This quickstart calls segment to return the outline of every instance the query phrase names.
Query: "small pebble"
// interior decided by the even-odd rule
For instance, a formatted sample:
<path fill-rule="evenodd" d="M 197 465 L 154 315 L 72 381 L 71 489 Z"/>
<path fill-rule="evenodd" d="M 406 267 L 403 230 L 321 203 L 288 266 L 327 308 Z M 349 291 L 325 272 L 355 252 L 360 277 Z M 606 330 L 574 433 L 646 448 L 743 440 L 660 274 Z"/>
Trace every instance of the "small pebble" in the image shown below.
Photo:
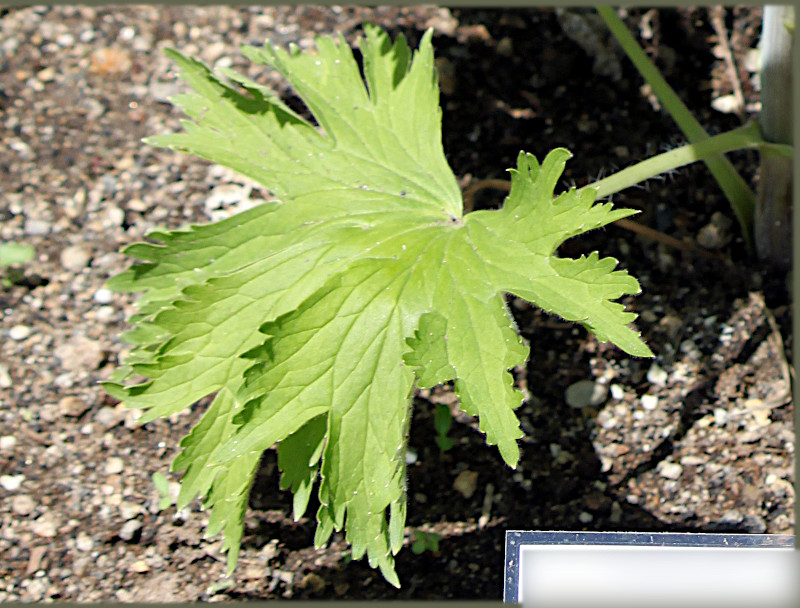
<path fill-rule="evenodd" d="M 590 523 L 594 518 L 592 514 L 588 512 L 584 511 L 583 511 L 579 513 L 578 518 L 580 522 L 586 524 L 586 523 Z"/>
<path fill-rule="evenodd" d="M 129 41 L 133 39 L 136 35 L 136 31 L 134 27 L 129 26 L 125 26 L 120 29 L 118 36 L 119 40 L 125 41 Z"/>
<path fill-rule="evenodd" d="M 111 306 L 105 305 L 100 307 L 96 310 L 95 317 L 97 321 L 102 322 L 107 322 L 111 320 L 115 313 L 115 309 Z"/>
<path fill-rule="evenodd" d="M 105 467 L 105 473 L 108 475 L 112 475 L 120 473 L 124 470 L 124 462 L 122 458 L 116 457 L 112 457 L 107 460 Z"/>
<path fill-rule="evenodd" d="M 642 407 L 645 410 L 652 411 L 656 409 L 658 405 L 659 400 L 658 396 L 649 394 L 645 394 L 640 399 Z"/>
<path fill-rule="evenodd" d="M 91 254 L 89 250 L 79 245 L 73 245 L 65 248 L 60 255 L 60 262 L 65 269 L 74 272 L 79 272 L 86 268 L 91 258 Z"/>
<path fill-rule="evenodd" d="M 224 206 L 235 205 L 249 196 L 249 191 L 243 186 L 236 184 L 222 184 L 214 188 L 204 204 L 206 211 L 209 213 Z"/>
<path fill-rule="evenodd" d="M 61 34 L 56 37 L 55 41 L 59 46 L 64 47 L 69 47 L 75 44 L 75 37 L 69 33 L 64 33 L 66 34 Z"/>
<path fill-rule="evenodd" d="M 647 373 L 647 380 L 652 384 L 659 387 L 663 387 L 666 385 L 668 378 L 668 373 L 664 370 L 656 363 L 654 362 L 650 367 Z"/>
<path fill-rule="evenodd" d="M 113 300 L 113 292 L 106 288 L 101 288 L 96 291 L 93 296 L 93 299 L 97 302 L 101 304 L 110 304 Z"/>
<path fill-rule="evenodd" d="M 697 237 L 697 242 L 700 246 L 711 250 L 720 248 L 727 244 L 731 240 L 732 236 L 730 230 L 732 226 L 733 222 L 730 218 L 719 212 L 715 212 L 711 217 L 711 221 L 700 230 Z"/>
<path fill-rule="evenodd" d="M 26 516 L 30 514 L 35 510 L 36 502 L 28 495 L 16 495 L 12 502 L 12 511 L 17 515 L 22 516 Z"/>
<path fill-rule="evenodd" d="M 301 580 L 299 584 L 299 588 L 309 588 L 312 593 L 320 593 L 325 589 L 326 583 L 322 577 L 314 572 L 308 572 Z"/>
<path fill-rule="evenodd" d="M 108 206 L 103 212 L 100 219 L 101 226 L 105 229 L 112 229 L 121 226 L 123 223 L 125 218 L 125 214 L 123 210 L 116 206 Z"/>
<path fill-rule="evenodd" d="M 736 510 L 729 510 L 724 513 L 721 517 L 717 523 L 730 526 L 740 524 L 744 518 L 740 512 Z"/>
<path fill-rule="evenodd" d="M 454 479 L 453 488 L 468 499 L 473 495 L 477 487 L 478 473 L 468 470 L 464 470 Z"/>
<path fill-rule="evenodd" d="M 48 221 L 33 219 L 27 219 L 24 224 L 24 228 L 23 229 L 26 235 L 33 236 L 46 236 L 51 230 L 51 225 Z"/>
<path fill-rule="evenodd" d="M 121 418 L 120 414 L 116 409 L 109 406 L 105 406 L 99 409 L 94 417 L 95 422 L 101 426 L 104 430 L 109 430 L 121 422 Z"/>
<path fill-rule="evenodd" d="M 681 476 L 682 472 L 682 466 L 678 463 L 668 462 L 662 461 L 657 468 L 661 476 L 667 479 L 676 480 Z"/>
<path fill-rule="evenodd" d="M 52 82 L 55 78 L 56 73 L 54 68 L 51 66 L 47 66 L 49 67 L 44 68 L 37 72 L 37 77 L 41 82 L 45 83 Z"/>
<path fill-rule="evenodd" d="M 71 417 L 78 417 L 85 413 L 89 409 L 89 405 L 85 402 L 73 396 L 63 397 L 59 402 L 59 408 L 62 416 Z"/>
<path fill-rule="evenodd" d="M 140 426 L 139 421 L 144 412 L 143 410 L 135 408 L 125 408 L 123 405 L 123 409 L 120 413 L 123 419 L 125 428 L 130 429 L 138 428 Z M 116 407 L 120 408 L 121 404 Z"/>
<path fill-rule="evenodd" d="M 505 37 L 498 41 L 496 48 L 497 53 L 502 56 L 508 57 L 512 56 L 514 52 L 512 39 L 509 37 Z"/>
<path fill-rule="evenodd" d="M 733 113 L 738 111 L 741 109 L 738 101 L 735 95 L 731 94 L 727 94 L 713 99 L 710 104 L 712 108 L 721 113 Z"/>
<path fill-rule="evenodd" d="M 39 517 L 31 526 L 31 530 L 35 535 L 47 538 L 54 538 L 57 534 L 57 526 L 50 513 L 48 512 Z"/>
<path fill-rule="evenodd" d="M 619 401 L 623 399 L 625 394 L 622 386 L 616 383 L 609 386 L 611 397 L 615 400 Z"/>
<path fill-rule="evenodd" d="M 90 551 L 94 546 L 94 542 L 92 538 L 87 533 L 82 531 L 77 535 L 76 542 L 76 548 L 81 551 L 86 552 Z"/>
<path fill-rule="evenodd" d="M 32 332 L 31 328 L 25 325 L 16 325 L 10 329 L 8 334 L 11 339 L 17 341 L 21 341 L 26 339 L 30 336 Z"/>
<path fill-rule="evenodd" d="M 9 435 L 4 436 L 0 437 L 0 451 L 12 451 L 17 444 L 17 440 L 15 436 Z"/>
<path fill-rule="evenodd" d="M 4 365 L 0 364 L 0 388 L 7 388 L 11 387 L 13 383 L 10 375 L 7 369 Z"/>
<path fill-rule="evenodd" d="M 69 373 L 65 372 L 66 373 L 59 374 L 53 381 L 56 386 L 62 389 L 69 389 L 74 385 L 74 381 L 72 377 Z"/>
<path fill-rule="evenodd" d="M 5 490 L 9 492 L 13 492 L 20 488 L 21 485 L 26 478 L 22 473 L 17 475 L 4 475 L 0 476 L 0 484 Z"/>
<path fill-rule="evenodd" d="M 119 538 L 127 542 L 129 542 L 133 539 L 135 535 L 143 526 L 141 522 L 137 520 L 129 520 L 122 526 L 118 534 Z"/>
<path fill-rule="evenodd" d="M 587 407 L 595 407 L 600 405 L 605 402 L 608 392 L 608 386 L 591 380 L 581 380 L 569 386 L 565 392 L 565 400 L 569 406 L 577 409 L 581 409 Z"/>
<path fill-rule="evenodd" d="M 141 505 L 127 501 L 122 501 L 119 506 L 119 510 L 122 517 L 125 521 L 132 520 L 138 516 L 141 513 L 142 509 Z"/>
<path fill-rule="evenodd" d="M 617 418 L 612 414 L 606 410 L 602 410 L 596 417 L 596 421 L 603 429 L 608 430 L 618 426 L 619 422 Z"/>
<path fill-rule="evenodd" d="M 43 600 L 47 591 L 47 584 L 44 580 L 36 578 L 25 580 L 27 595 L 25 599 L 31 601 L 38 602 Z"/>
<path fill-rule="evenodd" d="M 150 569 L 146 562 L 143 560 L 139 560 L 130 565 L 130 570 L 137 573 L 147 573 Z"/>

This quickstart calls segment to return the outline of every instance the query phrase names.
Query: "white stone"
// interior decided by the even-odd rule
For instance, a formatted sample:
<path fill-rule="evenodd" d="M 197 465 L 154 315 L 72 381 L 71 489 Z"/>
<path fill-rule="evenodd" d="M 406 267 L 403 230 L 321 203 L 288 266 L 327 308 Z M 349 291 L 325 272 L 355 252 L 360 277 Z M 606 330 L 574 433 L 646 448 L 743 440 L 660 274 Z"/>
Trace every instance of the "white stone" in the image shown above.
<path fill-rule="evenodd" d="M 132 519 L 133 520 L 126 521 L 121 528 L 118 535 L 121 539 L 127 542 L 132 540 L 135 535 L 137 531 L 141 529 L 143 525 L 140 521 Z"/>
<path fill-rule="evenodd" d="M 95 313 L 95 319 L 100 322 L 106 322 L 110 321 L 113 317 L 116 311 L 112 306 L 105 305 L 98 308 Z"/>
<path fill-rule="evenodd" d="M 139 504 L 123 500 L 120 504 L 118 508 L 122 517 L 125 521 L 131 520 L 138 516 L 142 512 L 142 508 Z"/>
<path fill-rule="evenodd" d="M 105 468 L 105 473 L 108 475 L 112 475 L 120 473 L 124 470 L 124 462 L 122 458 L 116 457 L 112 457 L 107 460 Z"/>
<path fill-rule="evenodd" d="M 647 380 L 652 384 L 659 387 L 662 387 L 666 385 L 668 378 L 667 372 L 661 368 L 655 361 L 650 367 L 647 373 Z"/>
<path fill-rule="evenodd" d="M 662 461 L 658 466 L 659 474 L 663 477 L 667 479 L 676 480 L 681 476 L 682 472 L 682 467 L 679 463 L 669 462 Z"/>
<path fill-rule="evenodd" d="M 646 394 L 641 397 L 641 404 L 643 409 L 650 411 L 657 409 L 659 399 L 657 395 Z"/>
<path fill-rule="evenodd" d="M 209 196 L 206 200 L 204 205 L 207 212 L 221 208 L 228 205 L 234 205 L 240 202 L 249 196 L 249 192 L 244 186 L 236 184 L 222 184 L 214 188 Z"/>
<path fill-rule="evenodd" d="M 64 47 L 69 47 L 75 44 L 75 39 L 73 35 L 69 33 L 65 33 L 57 36 L 55 41 L 59 46 Z"/>
<path fill-rule="evenodd" d="M 87 266 L 91 258 L 91 254 L 89 250 L 79 245 L 66 247 L 60 254 L 60 260 L 63 267 L 68 270 L 74 272 L 79 272 Z"/>
<path fill-rule="evenodd" d="M 134 27 L 130 26 L 126 26 L 121 28 L 118 35 L 118 39 L 125 41 L 129 41 L 133 39 L 136 35 L 136 31 Z"/>
<path fill-rule="evenodd" d="M 93 296 L 93 299 L 97 302 L 101 304 L 110 304 L 113 300 L 113 292 L 106 288 L 101 288 L 96 291 Z"/>
<path fill-rule="evenodd" d="M 17 444 L 17 440 L 15 436 L 9 435 L 4 436 L 0 437 L 0 451 L 11 451 Z"/>
<path fill-rule="evenodd" d="M 715 110 L 722 113 L 735 113 L 741 109 L 740 105 L 735 95 L 730 94 L 719 97 L 711 101 L 711 107 Z"/>
<path fill-rule="evenodd" d="M 16 515 L 23 516 L 29 515 L 35 510 L 36 502 L 28 495 L 23 494 L 15 496 L 12 502 L 12 510 Z"/>
<path fill-rule="evenodd" d="M 0 476 L 0 484 L 5 490 L 9 492 L 13 492 L 20 488 L 23 482 L 27 478 L 22 473 L 17 475 L 4 475 Z"/>
<path fill-rule="evenodd" d="M 0 388 L 7 388 L 11 387 L 13 383 L 9 373 L 7 369 L 4 365 L 0 364 Z"/>
<path fill-rule="evenodd" d="M 105 406 L 96 412 L 94 417 L 95 421 L 106 430 L 112 428 L 121 422 L 122 417 L 120 412 L 116 409 L 108 406 Z"/>
<path fill-rule="evenodd" d="M 43 236 L 48 234 L 51 229 L 51 224 L 47 221 L 35 219 L 26 219 L 23 229 L 26 235 L 33 236 Z"/>
<path fill-rule="evenodd" d="M 54 538 L 57 534 L 57 525 L 51 514 L 48 512 L 37 519 L 31 526 L 31 531 L 38 536 L 46 538 Z"/>
<path fill-rule="evenodd" d="M 10 329 L 8 334 L 11 339 L 17 341 L 21 341 L 26 339 L 30 336 L 32 332 L 31 328 L 25 325 L 20 324 L 16 325 Z"/>
<path fill-rule="evenodd" d="M 94 546 L 94 542 L 92 538 L 86 533 L 82 531 L 78 535 L 76 539 L 76 548 L 81 551 L 86 552 L 90 551 Z"/>

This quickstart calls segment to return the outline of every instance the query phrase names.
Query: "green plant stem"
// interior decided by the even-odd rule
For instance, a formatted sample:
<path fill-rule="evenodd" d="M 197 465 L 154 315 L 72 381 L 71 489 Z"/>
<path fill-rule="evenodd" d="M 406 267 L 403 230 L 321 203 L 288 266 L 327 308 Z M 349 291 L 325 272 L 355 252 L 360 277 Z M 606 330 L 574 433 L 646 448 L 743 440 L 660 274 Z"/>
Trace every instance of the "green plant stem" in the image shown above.
<path fill-rule="evenodd" d="M 761 89 L 762 107 L 760 121 L 765 140 L 785 144 L 791 144 L 793 131 L 792 78 L 792 34 L 786 27 L 787 18 L 792 20 L 793 7 L 769 5 L 764 8 L 762 32 L 762 48 Z M 761 158 L 758 194 L 754 220 L 754 233 L 755 247 L 760 261 L 777 269 L 788 270 L 792 260 L 792 220 L 793 162 L 766 152 Z"/>
<path fill-rule="evenodd" d="M 751 122 L 744 126 L 733 130 L 695 143 L 691 143 L 650 158 L 582 188 L 580 190 L 591 188 L 597 190 L 597 198 L 605 197 L 664 173 L 697 161 L 706 160 L 711 157 L 740 149 L 756 149 L 768 150 L 774 154 L 791 158 L 793 149 L 789 146 L 765 142 L 761 134 L 761 130 L 757 122 Z"/>
<path fill-rule="evenodd" d="M 612 7 L 598 5 L 596 9 L 623 49 L 690 143 L 695 143 L 708 138 L 707 133 L 663 77 L 616 14 Z M 728 159 L 720 155 L 714 155 L 703 159 L 707 166 L 725 194 L 739 222 L 747 247 L 752 250 L 752 226 L 756 196 Z"/>

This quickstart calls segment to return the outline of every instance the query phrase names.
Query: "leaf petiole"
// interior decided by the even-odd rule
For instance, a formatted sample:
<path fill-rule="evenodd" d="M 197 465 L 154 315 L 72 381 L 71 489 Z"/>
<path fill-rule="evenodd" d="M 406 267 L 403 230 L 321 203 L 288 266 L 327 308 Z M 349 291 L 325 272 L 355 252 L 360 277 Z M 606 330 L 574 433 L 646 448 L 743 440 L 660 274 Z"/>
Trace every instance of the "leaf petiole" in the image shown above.
<path fill-rule="evenodd" d="M 590 188 L 596 190 L 598 200 L 650 179 L 658 175 L 698 161 L 702 161 L 715 156 L 736 150 L 757 148 L 762 151 L 768 150 L 776 154 L 791 158 L 793 153 L 791 146 L 767 142 L 763 139 L 758 122 L 754 121 L 734 130 L 693 143 L 688 144 L 647 159 L 591 184 L 580 188 L 579 193 Z"/>

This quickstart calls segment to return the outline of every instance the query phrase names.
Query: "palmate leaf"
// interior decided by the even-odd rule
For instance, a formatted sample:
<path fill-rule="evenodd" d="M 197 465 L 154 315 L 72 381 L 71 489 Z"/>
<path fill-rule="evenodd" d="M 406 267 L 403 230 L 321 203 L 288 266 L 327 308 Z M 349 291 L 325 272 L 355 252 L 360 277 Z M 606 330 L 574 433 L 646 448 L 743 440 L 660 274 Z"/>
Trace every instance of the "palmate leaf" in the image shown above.
<path fill-rule="evenodd" d="M 502 296 L 509 292 L 588 329 L 634 356 L 652 355 L 628 324 L 636 317 L 612 300 L 639 291 L 638 283 L 608 258 L 561 259 L 553 254 L 564 240 L 634 213 L 593 204 L 593 191 L 553 193 L 570 153 L 555 149 L 541 163 L 521 152 L 503 209 L 463 214 L 460 192 L 441 146 L 441 120 L 430 30 L 413 55 L 402 36 L 393 43 L 377 27 L 365 26 L 362 47 L 366 88 L 351 50 L 342 40 L 318 39 L 316 52 L 246 48 L 251 60 L 271 66 L 287 78 L 319 123 L 313 125 L 288 108 L 268 89 L 227 71 L 227 83 L 198 62 L 169 50 L 194 92 L 174 99 L 190 118 L 183 133 L 150 138 L 152 144 L 186 151 L 230 167 L 265 185 L 278 199 L 215 224 L 150 235 L 154 242 L 132 245 L 125 252 L 142 261 L 110 282 L 115 289 L 143 292 L 126 338 L 134 347 L 107 390 L 145 413 L 144 422 L 180 411 L 206 396 L 216 395 L 200 422 L 184 440 L 172 469 L 184 472 L 178 508 L 200 495 L 211 512 L 208 535 L 223 531 L 231 569 L 236 563 L 249 491 L 262 452 L 277 443 L 282 488 L 295 492 L 294 517 L 302 518 L 314 487 L 320 499 L 316 545 L 323 545 L 334 530 L 344 530 L 355 559 L 365 556 L 392 584 L 399 585 L 392 558 L 403 545 L 405 514 L 405 455 L 414 386 L 429 387 L 452 380 L 463 411 L 479 417 L 480 428 L 510 466 L 517 466 L 520 429 L 514 411 L 523 401 L 508 370 L 525 363 L 528 357 Z"/>

